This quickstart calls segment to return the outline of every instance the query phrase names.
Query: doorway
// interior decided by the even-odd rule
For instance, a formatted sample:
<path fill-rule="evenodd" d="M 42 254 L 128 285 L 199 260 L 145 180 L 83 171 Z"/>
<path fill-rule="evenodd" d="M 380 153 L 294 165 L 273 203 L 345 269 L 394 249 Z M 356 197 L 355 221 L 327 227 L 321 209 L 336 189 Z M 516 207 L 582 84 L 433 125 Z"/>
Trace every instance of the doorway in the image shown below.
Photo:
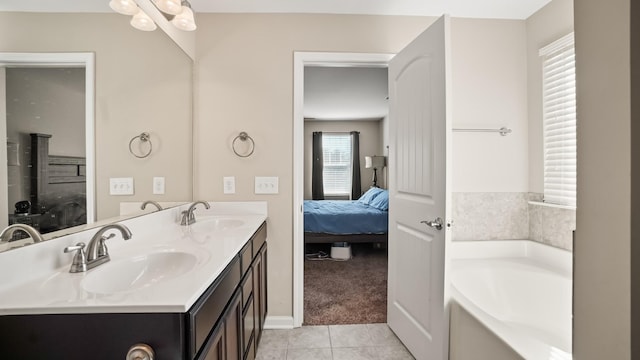
<path fill-rule="evenodd" d="M 304 81 L 305 67 L 313 66 L 328 67 L 352 67 L 387 68 L 389 60 L 394 56 L 390 54 L 328 53 L 318 53 L 296 52 L 294 56 L 294 190 L 294 209 L 300 209 L 294 212 L 294 269 L 293 324 L 296 328 L 302 325 L 304 318 L 304 260 L 305 254 L 303 212 L 304 190 L 304 108 Z"/>
<path fill-rule="evenodd" d="M 0 86 L 2 90 L 2 102 L 0 108 L 0 137 L 5 139 L 8 147 L 0 147 L 0 156 L 8 157 L 8 168 L 0 172 L 0 198 L 11 204 L 0 210 L 0 220 L 5 226 L 9 223 L 27 223 L 42 232 L 55 231 L 66 227 L 95 222 L 94 105 L 95 53 L 0 53 Z M 30 104 L 29 108 L 20 113 L 13 107 L 9 115 L 7 102 L 9 84 L 12 84 L 11 106 L 20 101 Z M 13 180 L 20 181 L 25 177 L 29 178 L 31 187 L 25 191 L 16 192 Z M 69 110 L 71 103 L 80 105 L 72 117 Z M 81 129 L 79 133 L 71 133 L 70 127 Z M 77 124 L 69 125 L 68 119 L 77 119 Z M 63 108 L 63 115 L 50 111 Z M 29 153 L 38 154 L 37 160 L 29 157 Z M 59 118 L 66 123 L 56 127 Z M 33 173 L 44 174 L 41 178 Z M 16 123 L 11 117 L 18 117 Z"/>

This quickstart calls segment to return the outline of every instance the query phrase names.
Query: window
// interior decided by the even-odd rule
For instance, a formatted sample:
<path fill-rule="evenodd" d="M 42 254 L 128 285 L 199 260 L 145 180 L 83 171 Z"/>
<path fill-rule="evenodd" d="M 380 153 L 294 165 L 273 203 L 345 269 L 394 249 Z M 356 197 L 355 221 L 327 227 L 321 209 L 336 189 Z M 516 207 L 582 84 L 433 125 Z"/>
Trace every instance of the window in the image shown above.
<path fill-rule="evenodd" d="M 576 207 L 577 158 L 576 149 L 576 122 L 575 65 L 574 40 L 572 33 L 554 42 L 540 50 L 543 64 L 543 105 L 544 191 L 544 201 L 550 203 Z"/>
<path fill-rule="evenodd" d="M 328 134 L 324 133 L 322 139 L 322 143 L 324 163 L 323 172 L 323 183 L 325 195 L 333 196 L 340 195 L 349 195 L 351 191 L 351 136 L 348 134 Z"/>

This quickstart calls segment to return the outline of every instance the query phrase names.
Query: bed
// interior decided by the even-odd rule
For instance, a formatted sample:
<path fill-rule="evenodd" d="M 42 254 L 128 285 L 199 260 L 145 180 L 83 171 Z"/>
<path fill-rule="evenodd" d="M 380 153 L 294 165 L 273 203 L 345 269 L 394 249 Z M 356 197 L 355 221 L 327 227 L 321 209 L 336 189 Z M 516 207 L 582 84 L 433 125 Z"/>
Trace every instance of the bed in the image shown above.
<path fill-rule="evenodd" d="M 388 234 L 388 191 L 378 188 L 370 188 L 360 199 L 352 201 L 344 200 L 304 200 L 304 243 L 323 243 L 346 242 L 354 243 L 373 242 L 387 242 Z"/>

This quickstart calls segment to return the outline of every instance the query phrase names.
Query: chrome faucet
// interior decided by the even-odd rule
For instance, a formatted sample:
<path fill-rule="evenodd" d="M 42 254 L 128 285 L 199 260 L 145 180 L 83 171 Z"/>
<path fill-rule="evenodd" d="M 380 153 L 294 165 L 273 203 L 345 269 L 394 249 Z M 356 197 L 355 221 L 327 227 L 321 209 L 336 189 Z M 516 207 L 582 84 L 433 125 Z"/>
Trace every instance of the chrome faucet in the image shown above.
<path fill-rule="evenodd" d="M 70 273 L 83 272 L 109 261 L 110 259 L 105 241 L 116 236 L 113 232 L 107 236 L 103 235 L 110 230 L 119 230 L 124 240 L 129 240 L 132 236 L 130 231 L 125 225 L 119 224 L 112 224 L 102 227 L 91 239 L 85 253 L 85 244 L 81 242 L 73 246 L 66 247 L 63 252 L 67 253 L 73 251 L 77 251 L 71 264 Z"/>
<path fill-rule="evenodd" d="M 44 240 L 38 230 L 26 224 L 14 224 L 5 228 L 0 234 L 0 243 L 7 242 L 11 241 L 13 234 L 17 231 L 21 231 L 27 234 L 33 239 L 35 243 L 40 242 Z"/>
<path fill-rule="evenodd" d="M 182 216 L 181 225 L 183 226 L 190 225 L 196 222 L 196 217 L 195 219 L 194 211 L 196 207 L 196 205 L 200 204 L 204 205 L 206 209 L 210 209 L 210 206 L 208 202 L 202 201 L 197 201 L 193 203 L 192 203 L 188 209 L 189 210 L 182 211 Z"/>
<path fill-rule="evenodd" d="M 152 200 L 148 200 L 144 202 L 143 202 L 141 206 L 141 210 L 145 210 L 146 206 L 150 204 L 155 206 L 158 209 L 156 210 L 161 210 L 163 209 L 161 205 L 157 202 Z"/>

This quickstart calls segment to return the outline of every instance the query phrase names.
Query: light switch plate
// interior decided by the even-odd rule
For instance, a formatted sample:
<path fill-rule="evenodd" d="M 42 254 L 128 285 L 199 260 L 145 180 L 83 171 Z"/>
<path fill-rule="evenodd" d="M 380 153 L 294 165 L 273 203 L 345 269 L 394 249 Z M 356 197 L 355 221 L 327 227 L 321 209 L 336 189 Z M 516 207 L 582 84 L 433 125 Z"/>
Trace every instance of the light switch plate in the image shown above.
<path fill-rule="evenodd" d="M 278 194 L 279 190 L 278 189 L 278 177 L 255 177 L 255 194 Z"/>
<path fill-rule="evenodd" d="M 233 176 L 226 176 L 224 177 L 223 178 L 223 188 L 224 194 L 235 194 L 235 177 Z"/>
<path fill-rule="evenodd" d="M 163 177 L 153 177 L 153 194 L 158 195 L 166 194 L 165 193 L 165 178 Z"/>
<path fill-rule="evenodd" d="M 134 195 L 134 180 L 131 176 L 126 178 L 110 178 L 110 195 Z"/>

